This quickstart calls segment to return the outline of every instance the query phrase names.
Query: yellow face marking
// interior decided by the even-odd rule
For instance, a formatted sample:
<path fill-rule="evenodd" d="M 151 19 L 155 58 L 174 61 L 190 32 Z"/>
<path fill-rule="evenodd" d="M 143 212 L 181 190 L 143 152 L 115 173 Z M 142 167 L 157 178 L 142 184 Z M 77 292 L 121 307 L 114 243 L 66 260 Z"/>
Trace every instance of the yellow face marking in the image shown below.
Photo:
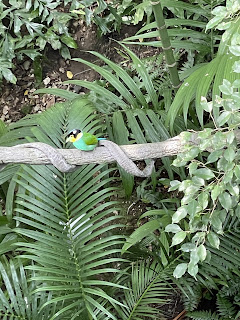
<path fill-rule="evenodd" d="M 76 136 L 75 137 L 74 132 L 76 135 L 76 131 L 75 129 L 72 135 L 71 133 L 71 135 L 67 137 L 66 142 L 70 142 L 73 143 L 80 139 L 81 139 L 81 138 L 83 135 L 83 133 L 81 132 Z"/>

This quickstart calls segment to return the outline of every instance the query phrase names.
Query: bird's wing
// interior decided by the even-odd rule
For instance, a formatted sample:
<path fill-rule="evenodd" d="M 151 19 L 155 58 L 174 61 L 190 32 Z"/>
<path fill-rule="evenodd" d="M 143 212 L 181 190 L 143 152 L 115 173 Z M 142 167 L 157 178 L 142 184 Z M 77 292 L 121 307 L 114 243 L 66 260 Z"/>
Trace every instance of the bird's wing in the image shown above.
<path fill-rule="evenodd" d="M 83 133 L 83 137 L 82 138 L 85 143 L 85 144 L 90 145 L 94 145 L 98 143 L 98 141 L 97 137 L 96 137 L 93 135 L 89 133 Z"/>

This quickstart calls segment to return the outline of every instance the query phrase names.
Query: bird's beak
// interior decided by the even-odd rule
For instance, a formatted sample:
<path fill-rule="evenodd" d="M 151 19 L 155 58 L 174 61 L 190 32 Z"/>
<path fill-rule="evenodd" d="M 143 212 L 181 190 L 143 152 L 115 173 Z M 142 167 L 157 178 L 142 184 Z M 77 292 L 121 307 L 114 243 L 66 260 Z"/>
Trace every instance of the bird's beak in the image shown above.
<path fill-rule="evenodd" d="M 67 137 L 66 142 L 70 142 L 70 137 Z"/>

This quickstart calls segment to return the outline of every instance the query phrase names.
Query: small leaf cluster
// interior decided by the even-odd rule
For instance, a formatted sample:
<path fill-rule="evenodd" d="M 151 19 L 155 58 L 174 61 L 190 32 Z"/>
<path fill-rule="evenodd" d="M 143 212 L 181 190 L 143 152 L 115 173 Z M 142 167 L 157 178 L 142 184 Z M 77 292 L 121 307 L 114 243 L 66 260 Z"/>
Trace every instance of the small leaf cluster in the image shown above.
<path fill-rule="evenodd" d="M 227 0 L 226 2 L 226 6 L 218 6 L 211 11 L 213 12 L 211 12 L 214 17 L 209 21 L 206 27 L 207 30 L 216 27 L 220 30 L 225 30 L 229 28 L 231 24 L 231 22 L 226 22 L 227 19 L 232 18 L 236 15 L 237 15 L 239 10 L 240 2 L 239 0 Z"/>
<path fill-rule="evenodd" d="M 215 101 L 208 102 L 206 98 L 202 98 L 201 106 L 209 115 L 215 128 L 206 128 L 202 131 L 198 133 L 186 132 L 182 133 L 182 139 L 185 146 L 185 152 L 181 154 L 174 160 L 173 165 L 178 167 L 187 166 L 189 175 L 188 179 L 181 182 L 176 180 L 171 182 L 170 192 L 176 190 L 184 194 L 181 200 L 181 205 L 172 216 L 172 223 L 165 228 L 165 231 L 173 233 L 172 246 L 180 246 L 180 250 L 187 255 L 189 262 L 179 264 L 174 271 L 174 276 L 179 279 L 187 271 L 191 276 L 196 277 L 198 270 L 198 264 L 203 261 L 210 262 L 211 255 L 205 244 L 215 248 L 219 248 L 220 241 L 219 236 L 224 234 L 224 223 L 228 215 L 240 218 L 239 192 L 240 180 L 240 166 L 239 164 L 240 154 L 237 148 L 237 141 L 238 131 L 236 131 L 240 123 L 240 95 L 238 91 L 240 84 L 240 80 L 235 80 L 232 84 L 225 79 L 220 87 L 222 93 L 222 97 L 216 97 Z"/>
<path fill-rule="evenodd" d="M 69 34 L 67 25 L 74 15 L 72 13 L 62 12 L 59 8 L 63 1 L 58 0 L 34 0 L 10 0 L 6 5 L 4 1 L 0 3 L 0 81 L 4 78 L 11 83 L 16 83 L 17 79 L 11 70 L 14 66 L 13 63 L 13 59 L 21 60 L 26 56 L 33 60 L 40 56 L 41 56 L 41 51 L 45 48 L 46 44 L 50 44 L 54 50 L 59 49 L 61 54 L 64 58 L 70 58 L 69 48 L 78 48 L 76 43 Z M 64 6 L 70 1 L 65 1 Z"/>
<path fill-rule="evenodd" d="M 212 14 L 214 17 L 207 23 L 206 30 L 216 27 L 216 29 L 225 31 L 222 37 L 222 42 L 220 46 L 220 52 L 226 49 L 228 54 L 230 53 L 237 57 L 240 56 L 240 35 L 238 26 L 239 24 L 239 14 L 240 0 L 226 0 L 226 6 L 218 6 L 212 10 Z M 240 73 L 240 62 L 236 60 L 233 66 L 233 71 L 236 73 Z"/>

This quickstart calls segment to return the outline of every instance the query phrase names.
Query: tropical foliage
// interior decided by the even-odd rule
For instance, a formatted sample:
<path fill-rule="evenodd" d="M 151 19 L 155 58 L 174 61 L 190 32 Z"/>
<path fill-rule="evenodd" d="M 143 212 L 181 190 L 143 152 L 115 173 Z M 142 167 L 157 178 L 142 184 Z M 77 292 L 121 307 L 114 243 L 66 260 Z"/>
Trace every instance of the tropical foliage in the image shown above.
<path fill-rule="evenodd" d="M 239 156 L 239 70 L 239 0 L 220 1 L 202 0 L 180 1 L 164 0 L 161 19 L 153 22 L 155 12 L 162 9 L 144 1 L 140 4 L 126 1 L 117 3 L 71 1 L 70 13 L 64 13 L 64 29 L 55 29 L 54 13 L 60 2 L 9 1 L 8 6 L 2 5 L 3 18 L 9 16 L 17 21 L 8 27 L 20 35 L 25 22 L 26 5 L 31 16 L 25 27 L 36 43 L 27 42 L 14 53 L 25 54 L 23 47 L 30 51 L 41 42 L 45 47 L 48 31 L 56 34 L 48 41 L 52 46 L 62 44 L 68 57 L 66 38 L 71 43 L 65 23 L 74 15 L 83 15 L 88 23 L 95 22 L 103 33 L 109 32 L 112 25 L 119 29 L 123 20 L 114 18 L 124 17 L 126 24 L 143 22 L 142 27 L 135 36 L 124 40 L 120 51 L 127 64 L 116 63 L 97 52 L 88 52 L 101 61 L 100 65 L 79 58 L 75 60 L 86 65 L 99 73 L 101 79 L 94 82 L 71 80 L 66 83 L 88 88 L 89 93 L 83 96 L 70 91 L 58 89 L 40 89 L 37 93 L 50 93 L 66 98 L 66 102 L 58 104 L 41 114 L 30 115 L 8 126 L 0 121 L 0 146 L 8 146 L 35 141 L 44 142 L 56 148 L 69 148 L 64 139 L 71 129 L 76 128 L 95 134 L 108 135 L 109 139 L 119 144 L 148 143 L 165 140 L 179 133 L 185 146 L 185 151 L 175 159 L 165 158 L 157 161 L 151 177 L 140 181 L 114 165 L 84 165 L 69 173 L 62 173 L 51 166 L 7 165 L 0 173 L 0 282 L 0 314 L 2 319 L 35 319 L 124 320 L 167 319 L 165 305 L 171 301 L 173 294 L 181 294 L 187 316 L 192 319 L 238 319 L 240 302 L 240 263 L 239 250 L 240 240 L 239 187 L 240 183 Z M 171 50 L 164 45 L 169 41 L 174 49 L 172 58 L 177 62 L 178 69 L 173 72 L 184 81 L 178 91 L 172 87 L 169 61 L 162 52 L 157 58 L 140 59 L 126 44 L 155 45 Z M 161 43 L 156 28 L 160 29 L 166 24 L 169 28 Z M 17 43 L 17 38 L 7 35 L 8 43 Z M 206 308 L 206 300 L 210 300 L 211 308 Z M 21 20 L 17 12 L 24 13 Z M 11 64 L 5 64 L 5 68 L 11 68 Z M 45 18 L 49 27 L 46 32 Z M 135 209 L 139 205 L 143 212 Z"/>
<path fill-rule="evenodd" d="M 71 58 L 70 53 L 68 48 L 78 48 L 76 43 L 69 34 L 67 25 L 72 18 L 72 14 L 58 10 L 61 1 L 57 0 L 53 0 L 45 1 L 37 0 L 33 2 L 30 0 L 12 0 L 8 1 L 2 1 L 0 5 L 0 57 L 0 81 L 3 78 L 15 84 L 17 80 L 11 70 L 14 66 L 14 59 L 23 60 L 26 56 L 35 61 L 39 64 L 40 62 L 39 58 L 40 58 L 45 47 L 49 43 L 54 50 L 59 49 L 64 58 Z M 68 1 L 63 1 L 67 4 Z"/>

